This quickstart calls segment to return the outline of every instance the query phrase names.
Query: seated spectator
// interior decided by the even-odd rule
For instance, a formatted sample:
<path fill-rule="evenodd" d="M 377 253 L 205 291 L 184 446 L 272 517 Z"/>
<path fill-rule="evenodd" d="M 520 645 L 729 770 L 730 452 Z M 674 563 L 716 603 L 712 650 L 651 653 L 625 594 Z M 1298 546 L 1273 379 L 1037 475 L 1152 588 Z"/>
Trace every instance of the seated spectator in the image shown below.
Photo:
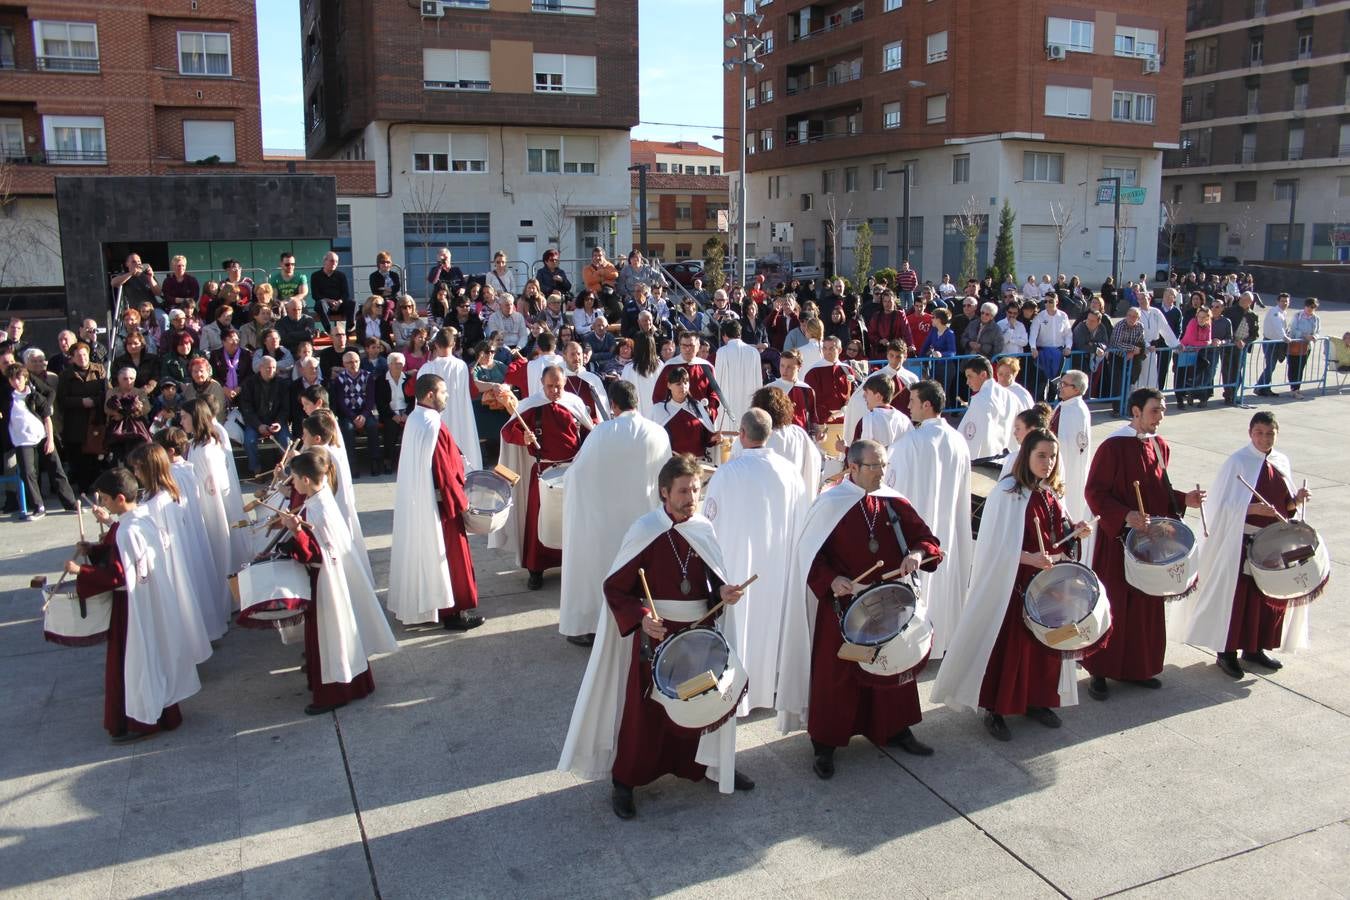
<path fill-rule="evenodd" d="M 201 329 L 199 351 L 208 356 L 215 351 L 220 349 L 223 344 L 222 335 L 225 330 L 233 330 L 234 308 L 228 305 L 221 305 L 216 308 L 212 321 Z"/>
<path fill-rule="evenodd" d="M 377 380 L 375 387 L 376 405 L 383 434 L 385 469 L 394 471 L 404 425 L 410 410 L 417 404 L 412 396 L 415 376 L 406 371 L 404 354 L 392 351 L 388 358 L 388 369 L 384 376 Z"/>
<path fill-rule="evenodd" d="M 386 303 L 380 307 L 382 311 L 385 305 L 392 306 L 393 299 L 403 290 L 399 272 L 394 269 L 390 252 L 381 250 L 376 254 L 376 269 L 370 273 L 368 280 L 370 294 L 380 297 Z"/>
<path fill-rule="evenodd" d="M 1350 372 L 1350 332 L 1346 332 L 1339 341 L 1333 341 L 1333 348 L 1335 356 L 1336 368 L 1338 372 Z"/>
<path fill-rule="evenodd" d="M 224 332 L 222 347 L 209 356 L 213 377 L 222 387 L 226 400 L 226 409 L 233 409 L 237 404 L 237 396 L 243 383 L 252 373 L 252 356 L 241 345 L 239 333 L 231 328 Z"/>
<path fill-rule="evenodd" d="M 429 301 L 427 317 L 434 324 L 439 325 L 449 316 L 454 304 L 451 291 L 445 283 L 437 283 L 434 287 Z"/>
<path fill-rule="evenodd" d="M 402 294 L 397 298 L 394 317 L 390 325 L 390 342 L 396 347 L 406 347 L 409 337 L 413 331 L 419 328 L 423 329 L 427 328 L 427 321 L 418 315 L 415 301 L 409 294 Z"/>
<path fill-rule="evenodd" d="M 314 351 L 312 342 L 308 340 L 302 340 L 297 346 L 293 354 L 294 361 L 291 373 L 292 380 L 299 377 L 297 371 L 301 364 L 307 360 L 312 359 L 317 362 L 317 357 Z"/>
<path fill-rule="evenodd" d="M 343 369 L 335 378 L 331 395 L 334 411 L 338 418 L 350 464 L 352 477 L 357 479 L 356 438 L 358 433 L 364 433 L 367 439 L 367 456 L 370 474 L 375 475 L 381 474 L 383 464 L 380 448 L 380 425 L 375 400 L 375 385 L 379 379 L 375 374 L 362 368 L 361 358 L 354 350 L 344 354 Z"/>
<path fill-rule="evenodd" d="M 341 320 L 345 324 L 351 321 L 355 314 L 355 303 L 345 274 L 338 268 L 339 256 L 330 250 L 323 258 L 322 268 L 311 275 L 309 282 L 310 292 L 314 298 L 314 308 L 326 334 L 334 331 L 333 320 Z"/>
<path fill-rule="evenodd" d="M 124 343 L 124 352 L 114 360 L 113 367 L 114 372 L 127 368 L 136 370 L 136 387 L 143 389 L 148 394 L 154 392 L 158 383 L 163 378 L 163 370 L 160 358 L 155 354 L 148 351 L 142 333 L 138 330 L 132 330 L 126 335 Z"/>
<path fill-rule="evenodd" d="M 309 296 L 309 286 L 307 276 L 296 271 L 296 267 L 294 255 L 288 251 L 283 251 L 280 255 L 280 269 L 269 277 L 269 283 L 274 290 L 276 302 L 284 304 L 295 296 L 303 301 L 307 301 Z"/>
<path fill-rule="evenodd" d="M 405 361 L 405 369 L 408 374 L 415 377 L 416 373 L 426 362 L 430 356 L 429 339 L 429 331 L 424 328 L 418 328 L 412 332 L 403 353 Z"/>
<path fill-rule="evenodd" d="M 233 287 L 236 291 L 239 299 L 238 308 L 250 307 L 254 296 L 255 285 L 251 277 L 244 276 L 241 263 L 237 259 L 229 258 L 221 262 L 221 269 L 225 274 L 225 279 L 220 288 Z"/>
<path fill-rule="evenodd" d="M 514 299 L 510 294 L 502 294 L 498 301 L 498 309 L 489 316 L 485 329 L 489 333 L 495 333 L 499 335 L 505 347 L 515 349 L 522 349 L 529 340 L 529 329 L 523 316 L 516 311 Z"/>
<path fill-rule="evenodd" d="M 556 292 L 547 296 L 544 301 L 544 307 L 536 318 L 538 322 L 556 334 L 566 325 L 570 327 L 573 321 L 572 313 L 564 309 L 564 300 L 562 294 Z"/>
<path fill-rule="evenodd" d="M 600 247 L 594 247 L 591 252 L 591 261 L 583 270 L 583 281 L 586 289 L 599 296 L 606 289 L 613 290 L 617 280 L 618 274 L 614 264 L 607 259 L 604 249 Z"/>
<path fill-rule="evenodd" d="M 331 345 L 318 353 L 320 379 L 326 383 L 330 383 L 342 367 L 342 358 L 352 346 L 350 338 L 353 333 L 337 327 L 331 334 Z"/>
<path fill-rule="evenodd" d="M 186 382 L 189 378 L 189 367 L 193 359 L 201 357 L 194 349 L 195 344 L 191 334 L 185 331 L 181 331 L 171 337 L 172 342 L 168 354 L 162 358 L 162 371 L 165 376 L 171 377 L 180 382 Z"/>
<path fill-rule="evenodd" d="M 437 264 L 429 269 L 427 277 L 427 283 L 433 286 L 432 291 L 433 297 L 441 285 L 446 285 L 447 295 L 464 286 L 465 276 L 458 266 L 453 265 L 451 252 L 449 248 L 443 247 L 437 253 Z M 432 316 L 438 314 L 433 309 Z M 445 316 L 444 311 L 440 315 Z"/>
<path fill-rule="evenodd" d="M 567 274 L 559 265 L 559 252 L 555 249 L 550 248 L 543 253 L 543 264 L 537 271 L 535 277 L 542 292 L 547 296 L 556 292 L 564 297 L 572 295 L 573 287 Z"/>
<path fill-rule="evenodd" d="M 316 391 L 322 391 L 325 398 L 327 395 L 320 378 L 319 364 L 316 358 L 309 358 L 296 366 L 297 377 L 293 379 L 290 385 L 290 418 L 292 434 L 299 434 L 305 417 L 309 414 L 302 403 L 302 398 L 316 396 Z"/>
<path fill-rule="evenodd" d="M 272 438 L 281 449 L 289 442 L 289 380 L 279 376 L 276 360 L 270 356 L 263 356 L 254 375 L 245 381 L 239 395 L 239 409 L 243 419 L 244 438 L 243 442 L 251 474 L 255 476 L 261 473 L 257 447 L 261 438 Z"/>
<path fill-rule="evenodd" d="M 364 347 L 365 353 L 360 362 L 360 367 L 377 377 L 382 377 L 387 370 L 387 362 L 385 355 L 391 349 L 388 345 L 376 338 L 367 338 Z M 446 329 L 450 331 L 453 335 L 453 329 Z M 345 353 L 344 355 L 344 368 L 345 366 Z"/>
<path fill-rule="evenodd" d="M 251 320 L 240 328 L 241 343 L 250 353 L 262 346 L 262 333 L 275 325 L 275 312 L 271 305 L 272 289 L 267 283 L 258 286 Z"/>
<path fill-rule="evenodd" d="M 590 352 L 594 363 L 597 367 L 602 366 L 612 361 L 616 352 L 617 342 L 615 336 L 609 331 L 607 319 L 603 316 L 596 316 L 592 321 L 590 329 L 582 335 L 582 342 Z"/>
<path fill-rule="evenodd" d="M 294 358 L 291 352 L 281 345 L 280 336 L 276 328 L 270 328 L 260 334 L 261 346 L 253 353 L 252 367 L 255 372 L 260 371 L 261 360 L 266 357 L 271 358 L 277 363 L 276 374 L 285 380 L 290 380 L 294 364 Z"/>
<path fill-rule="evenodd" d="M 189 367 L 189 377 L 183 381 L 173 378 L 165 380 L 172 380 L 181 385 L 180 393 L 182 405 L 186 405 L 197 399 L 204 399 L 211 403 L 212 409 L 218 411 L 215 418 L 223 424 L 227 421 L 228 402 L 222 385 L 212 377 L 212 370 L 209 361 L 202 357 L 196 357 Z"/>
<path fill-rule="evenodd" d="M 285 303 L 285 314 L 275 325 L 283 346 L 293 354 L 301 341 L 313 341 L 317 334 L 317 325 L 315 319 L 304 311 L 305 303 L 303 298 L 293 297 Z"/>
<path fill-rule="evenodd" d="M 484 320 L 472 307 L 472 303 L 467 294 L 457 294 L 454 299 L 451 315 L 444 320 L 444 324 L 454 325 L 462 336 L 464 344 L 469 347 L 475 346 L 478 342 L 485 339 Z M 433 332 L 429 329 L 428 333 L 429 337 Z M 404 350 L 406 356 L 410 351 Z"/>
<path fill-rule="evenodd" d="M 359 343 L 370 337 L 376 337 L 388 343 L 392 341 L 392 324 L 385 316 L 386 300 L 378 295 L 371 295 L 366 300 L 355 324 L 354 335 Z"/>

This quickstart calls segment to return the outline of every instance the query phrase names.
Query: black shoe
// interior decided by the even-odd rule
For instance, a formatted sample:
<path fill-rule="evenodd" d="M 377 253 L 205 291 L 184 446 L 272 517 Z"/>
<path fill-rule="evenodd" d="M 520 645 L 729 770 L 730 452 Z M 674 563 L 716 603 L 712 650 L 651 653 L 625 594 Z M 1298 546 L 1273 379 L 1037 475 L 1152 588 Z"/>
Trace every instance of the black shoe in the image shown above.
<path fill-rule="evenodd" d="M 1105 701 L 1109 695 L 1109 689 L 1105 678 L 1095 676 L 1090 679 L 1087 688 L 1087 693 L 1094 699 L 1100 701 Z"/>
<path fill-rule="evenodd" d="M 1246 673 L 1239 664 L 1236 652 L 1221 652 L 1216 655 L 1216 664 L 1225 674 L 1234 679 L 1240 679 L 1244 677 Z"/>
<path fill-rule="evenodd" d="M 543 571 L 530 571 L 526 587 L 530 590 L 538 590 L 542 588 L 543 584 Z"/>
<path fill-rule="evenodd" d="M 133 743 L 153 736 L 157 732 L 141 732 L 129 730 L 111 738 L 111 743 L 117 745 Z"/>
<path fill-rule="evenodd" d="M 592 634 L 567 636 L 566 639 L 571 644 L 582 647 L 592 647 L 596 635 Z"/>
<path fill-rule="evenodd" d="M 812 769 L 821 780 L 828 780 L 832 778 L 835 772 L 833 746 L 818 750 L 815 754 Z"/>
<path fill-rule="evenodd" d="M 984 719 L 984 726 L 987 732 L 995 739 L 1002 742 L 1006 742 L 1011 741 L 1012 735 L 1010 730 L 1002 716 L 991 712 L 986 712 Z"/>
<path fill-rule="evenodd" d="M 1157 677 L 1149 677 L 1151 678 L 1129 680 L 1130 683 L 1140 687 L 1152 690 L 1156 690 L 1162 688 L 1162 683 Z"/>
<path fill-rule="evenodd" d="M 310 704 L 306 706 L 304 710 L 305 714 L 311 716 L 322 715 L 333 711 L 346 705 L 346 703 L 337 703 L 339 704 L 323 705 Z"/>
<path fill-rule="evenodd" d="M 888 746 L 897 747 L 907 753 L 917 756 L 933 756 L 933 748 L 919 741 L 913 734 L 911 729 L 907 727 L 887 741 Z"/>
<path fill-rule="evenodd" d="M 635 817 L 636 810 L 632 788 L 614 783 L 612 790 L 611 803 L 614 813 L 621 819 L 627 820 Z"/>
<path fill-rule="evenodd" d="M 469 631 L 482 625 L 485 621 L 484 617 L 468 613 L 456 613 L 446 618 L 443 623 L 443 629 L 450 631 Z"/>
<path fill-rule="evenodd" d="M 1028 707 L 1025 714 L 1027 718 L 1031 719 L 1048 728 L 1055 729 L 1060 728 L 1062 723 L 1060 718 L 1056 712 L 1052 709 L 1047 707 Z"/>
<path fill-rule="evenodd" d="M 1200 408 L 1205 408 L 1208 406 L 1209 400 L 1208 398 L 1204 398 L 1199 401 Z"/>
<path fill-rule="evenodd" d="M 1267 388 L 1265 389 L 1259 388 L 1253 391 L 1254 395 L 1265 397 L 1274 397 L 1275 393 L 1271 390 Z"/>
<path fill-rule="evenodd" d="M 735 791 L 750 791 L 754 789 L 755 785 L 755 781 L 738 770 L 734 775 L 733 787 Z"/>
<path fill-rule="evenodd" d="M 1242 657 L 1244 661 L 1248 661 L 1253 662 L 1271 671 L 1277 671 L 1283 668 L 1283 664 L 1267 654 L 1262 650 L 1257 650 L 1253 651 L 1243 651 Z"/>

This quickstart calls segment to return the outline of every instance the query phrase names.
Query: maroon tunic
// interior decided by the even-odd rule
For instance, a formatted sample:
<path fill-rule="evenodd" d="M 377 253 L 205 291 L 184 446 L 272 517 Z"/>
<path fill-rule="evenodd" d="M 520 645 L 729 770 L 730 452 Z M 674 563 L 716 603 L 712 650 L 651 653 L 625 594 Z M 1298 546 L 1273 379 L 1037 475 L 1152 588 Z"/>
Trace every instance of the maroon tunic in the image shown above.
<path fill-rule="evenodd" d="M 1093 676 L 1126 680 L 1143 680 L 1157 675 L 1163 668 L 1166 639 L 1164 602 L 1136 590 L 1125 580 L 1123 535 L 1127 513 L 1138 509 L 1132 482 L 1138 480 L 1148 515 L 1171 517 L 1184 509 L 1185 494 L 1168 488 L 1164 475 L 1171 449 L 1161 436 L 1142 441 L 1132 436 L 1110 437 L 1098 448 L 1091 465 L 1085 489 L 1086 500 L 1093 513 L 1100 516 L 1092 565 L 1107 591 L 1113 622 L 1110 641 L 1083 659 L 1084 668 Z"/>
<path fill-rule="evenodd" d="M 979 697 L 980 706 L 999 715 L 1022 715 L 1031 707 L 1056 707 L 1060 705 L 1058 686 L 1062 665 L 1061 657 L 1034 637 L 1022 619 L 1024 592 L 1031 581 L 1041 570 L 1031 566 L 1019 564 L 1004 619 L 987 663 Z M 1049 490 L 1038 490 L 1029 499 L 1026 510 L 1021 551 L 1040 552 L 1035 529 L 1039 526 L 1044 546 L 1048 548 L 1067 532 L 1067 516 L 1060 501 Z"/>
<path fill-rule="evenodd" d="M 793 404 L 793 422 L 811 434 L 815 423 L 815 413 L 816 403 L 814 390 L 808 385 L 793 385 L 787 395 Z"/>
<path fill-rule="evenodd" d="M 578 396 L 584 403 L 593 423 L 599 423 L 601 419 L 597 406 L 597 402 L 592 386 L 579 376 L 565 376 L 565 390 Z"/>
<path fill-rule="evenodd" d="M 556 463 L 572 460 L 579 450 L 586 433 L 567 408 L 555 402 L 532 408 L 519 414 L 534 435 L 540 446 L 529 445 L 519 420 L 512 418 L 502 430 L 502 438 L 510 443 L 524 446 L 535 459 L 529 474 L 528 499 L 522 553 L 524 568 L 533 573 L 561 566 L 561 550 L 544 546 L 538 539 L 539 493 L 539 475 Z"/>
<path fill-rule="evenodd" d="M 669 437 L 673 454 L 687 453 L 703 459 L 708 448 L 717 444 L 720 439 L 716 433 L 709 430 L 699 417 L 686 408 L 680 408 L 663 426 Z"/>
<path fill-rule="evenodd" d="M 868 327 L 869 351 L 876 358 L 884 357 L 886 353 L 886 344 L 891 340 L 901 340 L 909 347 L 911 353 L 917 351 L 918 347 L 915 342 L 905 313 L 897 309 L 889 313 L 881 311 L 874 313 Z"/>
<path fill-rule="evenodd" d="M 798 319 L 787 310 L 774 309 L 765 317 L 764 322 L 768 343 L 777 351 L 782 351 L 788 334 L 798 327 Z"/>
<path fill-rule="evenodd" d="M 441 618 L 478 607 L 476 579 L 469 543 L 462 516 L 468 505 L 465 490 L 465 475 L 461 454 L 448 427 L 441 423 L 432 457 L 432 477 L 438 500 L 438 513 L 455 606 L 437 610 Z"/>
<path fill-rule="evenodd" d="M 658 702 L 649 696 L 652 683 L 651 662 L 642 658 L 642 636 L 633 636 L 632 653 L 612 775 L 615 782 L 631 787 L 645 785 L 668 773 L 696 781 L 704 778 L 705 766 L 694 761 L 701 732 L 674 725 Z M 640 629 L 646 608 L 637 569 L 643 568 L 654 599 L 705 599 L 710 609 L 723 583 L 706 566 L 682 535 L 671 528 L 604 581 L 604 593 L 621 635 L 628 636 Z M 663 619 L 668 633 L 679 632 L 693 623 Z M 687 576 L 693 588 L 689 596 L 679 592 L 680 581 Z M 683 575 L 679 564 L 689 555 L 689 562 Z"/>
<path fill-rule="evenodd" d="M 653 390 L 652 400 L 654 404 L 664 402 L 670 395 L 667 379 L 672 369 L 685 369 L 689 375 L 689 395 L 698 401 L 706 401 L 710 418 L 715 422 L 722 402 L 722 392 L 716 380 L 713 366 L 701 363 L 697 364 L 685 363 L 682 357 L 675 357 L 667 363 L 663 369 L 659 370 Z"/>
<path fill-rule="evenodd" d="M 1244 537 L 1239 563 L 1239 573 L 1225 651 L 1250 651 L 1274 649 L 1281 645 L 1285 611 L 1285 605 L 1271 600 L 1259 590 L 1251 576 L 1241 570 L 1248 556 L 1248 542 Z M 1269 462 L 1264 462 L 1255 487 L 1259 494 L 1279 510 L 1286 510 L 1293 499 L 1283 478 Z M 1246 524 L 1263 527 L 1276 521 L 1273 517 L 1248 514 Z"/>
<path fill-rule="evenodd" d="M 822 425 L 837 421 L 842 421 L 842 416 L 835 415 L 846 407 L 849 398 L 851 382 L 849 378 L 847 367 L 839 363 L 831 365 L 818 365 L 806 372 L 802 379 L 813 389 L 816 403 L 814 413 L 816 423 Z"/>
<path fill-rule="evenodd" d="M 81 567 L 76 579 L 77 596 L 85 599 L 108 592 L 112 592 L 112 604 L 105 662 L 105 694 L 103 726 L 114 737 L 130 732 L 149 733 L 177 728 L 183 720 L 177 703 L 165 708 L 156 723 L 142 723 L 128 717 L 126 711 L 125 663 L 129 620 L 129 609 L 125 575 L 116 543 L 118 524 L 114 523 L 98 544 L 94 545 L 89 553 L 90 563 Z"/>
<path fill-rule="evenodd" d="M 338 706 L 364 697 L 376 690 L 370 666 L 347 683 L 323 682 L 322 677 L 322 662 L 317 619 L 317 606 L 319 602 L 318 583 L 319 568 L 323 563 L 321 548 L 311 533 L 303 528 L 281 545 L 283 551 L 306 567 L 310 579 L 312 599 L 304 614 L 305 671 L 314 706 Z"/>
<path fill-rule="evenodd" d="M 922 718 L 916 682 L 911 679 L 900 685 L 900 676 L 882 677 L 865 672 L 858 664 L 836 658 L 843 639 L 831 599 L 833 595 L 830 585 L 835 577 L 854 578 L 880 560 L 885 565 L 863 581 L 868 583 L 881 573 L 899 567 L 904 555 L 879 497 L 867 496 L 845 513 L 813 561 L 808 576 L 809 587 L 820 600 L 814 625 L 808 723 L 808 733 L 814 742 L 838 747 L 845 746 L 853 735 L 860 734 L 880 745 Z M 887 500 L 896 513 L 909 551 L 941 557 L 940 543 L 908 501 L 898 497 Z M 870 534 L 876 539 L 879 550 L 870 552 L 868 518 L 874 518 Z M 925 572 L 935 570 L 939 559 L 923 565 Z M 846 612 L 851 599 L 841 598 L 839 607 Z"/>

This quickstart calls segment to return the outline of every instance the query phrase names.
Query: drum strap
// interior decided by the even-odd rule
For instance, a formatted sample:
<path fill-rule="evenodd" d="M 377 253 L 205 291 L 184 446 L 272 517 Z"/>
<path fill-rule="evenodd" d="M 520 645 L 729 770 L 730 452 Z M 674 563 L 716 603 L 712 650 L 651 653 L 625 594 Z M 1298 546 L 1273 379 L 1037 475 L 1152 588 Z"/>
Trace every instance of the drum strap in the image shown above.
<path fill-rule="evenodd" d="M 1162 480 L 1168 492 L 1168 501 L 1174 518 L 1180 521 L 1184 516 L 1184 510 L 1178 508 L 1175 499 L 1175 492 L 1165 467 L 1162 469 Z"/>
<path fill-rule="evenodd" d="M 883 498 L 882 502 L 886 509 L 890 524 L 899 544 L 903 556 L 908 556 L 910 551 L 906 540 L 902 532 L 901 524 L 893 506 L 889 503 L 887 499 Z"/>

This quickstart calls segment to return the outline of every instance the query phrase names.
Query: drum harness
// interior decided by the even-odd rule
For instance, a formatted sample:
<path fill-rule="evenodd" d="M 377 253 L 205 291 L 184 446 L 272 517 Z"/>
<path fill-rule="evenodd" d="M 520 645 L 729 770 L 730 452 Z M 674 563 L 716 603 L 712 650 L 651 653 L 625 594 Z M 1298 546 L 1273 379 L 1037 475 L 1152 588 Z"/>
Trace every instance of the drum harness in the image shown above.
<path fill-rule="evenodd" d="M 1176 492 L 1171 482 L 1167 472 L 1166 467 L 1163 467 L 1161 476 L 1163 484 L 1168 493 L 1168 504 L 1171 510 L 1172 517 L 1180 521 L 1184 518 L 1184 511 L 1178 508 L 1175 497 Z M 1124 544 L 1128 529 L 1117 538 Z M 1162 459 L 1159 455 L 1159 463 Z"/>
<path fill-rule="evenodd" d="M 902 553 L 902 559 L 911 553 L 908 544 L 903 534 L 898 516 L 893 507 L 885 498 L 879 498 L 886 510 L 889 523 L 896 538 Z M 844 611 L 839 602 L 839 598 L 832 595 L 830 599 L 835 613 L 841 627 L 844 619 Z M 908 583 L 917 598 L 920 590 L 915 572 L 901 580 Z"/>

